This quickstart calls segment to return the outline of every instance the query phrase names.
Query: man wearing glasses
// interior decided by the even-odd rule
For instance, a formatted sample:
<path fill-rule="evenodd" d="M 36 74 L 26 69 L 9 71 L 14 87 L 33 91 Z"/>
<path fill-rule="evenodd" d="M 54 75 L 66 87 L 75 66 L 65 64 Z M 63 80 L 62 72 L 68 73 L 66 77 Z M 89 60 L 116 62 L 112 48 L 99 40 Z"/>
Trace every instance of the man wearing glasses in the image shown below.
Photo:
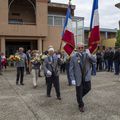
<path fill-rule="evenodd" d="M 70 63 L 70 67 L 69 69 L 70 73 L 70 77 L 72 81 L 72 83 L 75 83 L 76 87 L 76 95 L 79 108 L 80 112 L 84 112 L 84 106 L 83 97 L 90 91 L 91 87 L 91 69 L 92 63 L 95 63 L 96 61 L 96 60 L 90 53 L 88 49 L 85 50 L 84 48 L 84 44 L 82 43 L 78 43 L 77 46 L 77 51 L 72 57 Z"/>

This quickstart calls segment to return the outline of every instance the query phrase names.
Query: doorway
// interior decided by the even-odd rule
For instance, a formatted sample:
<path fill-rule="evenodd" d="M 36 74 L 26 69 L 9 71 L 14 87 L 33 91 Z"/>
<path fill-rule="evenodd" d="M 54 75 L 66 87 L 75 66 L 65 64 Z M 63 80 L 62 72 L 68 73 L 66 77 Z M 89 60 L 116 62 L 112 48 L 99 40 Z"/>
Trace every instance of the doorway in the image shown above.
<path fill-rule="evenodd" d="M 14 55 L 19 48 L 19 47 L 23 47 L 24 48 L 24 52 L 25 52 L 30 49 L 31 50 L 37 49 L 37 40 L 33 40 L 29 41 L 25 40 L 27 41 L 23 40 L 25 41 L 21 40 L 18 40 L 14 41 L 10 40 L 6 40 L 6 56 L 9 57 L 10 55 Z"/>

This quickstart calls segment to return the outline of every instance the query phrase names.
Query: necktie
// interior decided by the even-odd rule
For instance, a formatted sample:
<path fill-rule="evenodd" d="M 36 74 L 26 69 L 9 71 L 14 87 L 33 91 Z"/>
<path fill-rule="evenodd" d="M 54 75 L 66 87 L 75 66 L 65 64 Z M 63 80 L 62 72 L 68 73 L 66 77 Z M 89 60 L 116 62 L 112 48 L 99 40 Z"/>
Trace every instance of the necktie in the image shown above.
<path fill-rule="evenodd" d="M 53 61 L 52 56 L 50 57 L 51 63 Z"/>
<path fill-rule="evenodd" d="M 81 55 L 81 63 L 83 67 L 83 60 L 84 56 L 82 52 Z"/>

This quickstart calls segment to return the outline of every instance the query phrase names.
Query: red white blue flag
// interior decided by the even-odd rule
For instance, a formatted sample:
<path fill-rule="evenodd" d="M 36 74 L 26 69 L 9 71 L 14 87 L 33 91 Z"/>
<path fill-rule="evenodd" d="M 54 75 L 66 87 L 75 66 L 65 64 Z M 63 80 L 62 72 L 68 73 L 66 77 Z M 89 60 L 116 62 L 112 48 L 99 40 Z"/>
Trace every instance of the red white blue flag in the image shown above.
<path fill-rule="evenodd" d="M 92 13 L 90 27 L 89 43 L 89 49 L 91 53 L 93 53 L 97 50 L 98 46 L 98 45 L 100 42 L 100 38 L 99 23 L 99 19 L 98 4 L 98 0 L 94 0 L 93 5 Z"/>
<path fill-rule="evenodd" d="M 75 47 L 74 34 L 72 31 L 72 24 L 71 9 L 71 5 L 69 4 L 67 11 L 65 22 L 62 35 L 62 40 L 66 43 L 63 49 L 65 50 L 68 55 L 70 55 L 73 51 Z"/>

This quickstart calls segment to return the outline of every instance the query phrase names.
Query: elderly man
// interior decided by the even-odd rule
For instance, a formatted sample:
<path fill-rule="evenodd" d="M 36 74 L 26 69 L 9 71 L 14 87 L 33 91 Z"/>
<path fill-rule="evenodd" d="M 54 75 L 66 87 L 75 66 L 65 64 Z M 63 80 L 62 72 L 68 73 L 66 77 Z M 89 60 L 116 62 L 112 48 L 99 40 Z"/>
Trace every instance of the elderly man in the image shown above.
<path fill-rule="evenodd" d="M 48 57 L 45 59 L 44 64 L 44 71 L 47 81 L 47 97 L 51 97 L 51 92 L 52 84 L 53 84 L 55 88 L 56 94 L 58 100 L 61 100 L 60 91 L 59 76 L 59 68 L 58 70 L 59 62 L 60 62 L 58 57 L 55 55 L 54 54 L 54 48 L 53 47 L 49 47 L 48 50 Z"/>
<path fill-rule="evenodd" d="M 23 52 L 25 50 L 21 47 L 20 46 L 18 53 L 15 54 L 20 57 L 20 61 L 18 61 L 16 62 L 17 72 L 16 85 L 18 85 L 19 83 L 19 79 L 20 81 L 21 86 L 22 85 L 24 85 L 23 80 L 24 75 L 25 63 L 26 63 L 28 67 L 28 62 L 26 54 Z"/>
<path fill-rule="evenodd" d="M 70 67 L 69 69 L 70 73 L 70 77 L 72 81 L 72 83 L 75 83 L 76 87 L 76 95 L 79 108 L 80 112 L 84 112 L 84 106 L 83 97 L 90 91 L 91 87 L 91 64 L 95 62 L 96 62 L 96 60 L 90 53 L 88 49 L 87 48 L 85 52 L 84 48 L 84 44 L 82 43 L 78 43 L 77 46 L 77 51 L 72 57 L 70 63 Z"/>

